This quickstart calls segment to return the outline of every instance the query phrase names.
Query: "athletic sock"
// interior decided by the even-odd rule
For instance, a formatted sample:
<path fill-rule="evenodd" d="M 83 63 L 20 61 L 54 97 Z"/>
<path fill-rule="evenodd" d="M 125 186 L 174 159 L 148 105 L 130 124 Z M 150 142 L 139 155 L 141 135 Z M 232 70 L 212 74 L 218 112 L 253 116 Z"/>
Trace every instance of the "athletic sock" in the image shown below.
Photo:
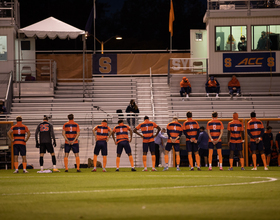
<path fill-rule="evenodd" d="M 130 164 L 131 162 L 131 167 L 134 168 L 134 163 L 132 155 L 130 155 L 129 158 Z"/>
<path fill-rule="evenodd" d="M 55 167 L 56 164 L 56 159 L 55 155 L 52 155 L 52 162 Z"/>
<path fill-rule="evenodd" d="M 64 157 L 64 162 L 65 170 L 68 170 L 68 157 Z"/>
<path fill-rule="evenodd" d="M 199 154 L 197 154 L 195 155 L 197 166 L 199 169 L 200 167 L 200 158 Z"/>
<path fill-rule="evenodd" d="M 255 169 L 256 167 L 256 154 L 252 154 L 253 165 Z"/>
<path fill-rule="evenodd" d="M 241 167 L 245 168 L 244 167 L 244 158 L 240 158 Z"/>
<path fill-rule="evenodd" d="M 235 159 L 229 159 L 230 164 L 230 168 L 234 167 L 233 166 L 233 160 Z"/>
<path fill-rule="evenodd" d="M 119 168 L 120 161 L 120 157 L 117 157 L 116 160 L 116 167 Z"/>
<path fill-rule="evenodd" d="M 107 160 L 107 156 L 103 156 L 103 168 L 106 168 Z"/>
<path fill-rule="evenodd" d="M 267 167 L 266 159 L 265 154 L 262 154 L 261 157 L 265 168 L 266 167 Z"/>
<path fill-rule="evenodd" d="M 40 160 L 39 160 L 41 168 L 43 165 L 44 161 L 42 156 L 40 156 Z"/>
<path fill-rule="evenodd" d="M 167 165 L 169 160 L 168 155 L 164 155 L 165 162 Z"/>
<path fill-rule="evenodd" d="M 14 162 L 14 166 L 17 171 L 18 169 L 18 162 Z"/>
<path fill-rule="evenodd" d="M 76 156 L 76 160 L 77 170 L 81 169 L 80 168 L 80 160 L 79 155 L 77 158 Z"/>
<path fill-rule="evenodd" d="M 97 164 L 97 155 L 94 155 L 93 160 L 93 164 L 95 168 Z"/>
<path fill-rule="evenodd" d="M 143 155 L 142 157 L 144 168 L 148 167 L 147 166 L 147 155 Z"/>
<path fill-rule="evenodd" d="M 270 161 L 270 156 L 265 157 L 268 159 L 266 159 L 266 163 L 269 167 Z"/>
<path fill-rule="evenodd" d="M 40 166 L 41 171 L 43 171 L 43 166 Z"/>
<path fill-rule="evenodd" d="M 209 164 L 209 168 L 211 163 L 212 165 L 212 162 L 213 150 L 211 149 L 209 149 L 209 159 L 208 157 Z"/>
<path fill-rule="evenodd" d="M 189 165 L 190 165 L 192 169 L 193 167 L 193 160 L 192 155 L 188 154 Z"/>
<path fill-rule="evenodd" d="M 177 168 L 180 164 L 180 155 L 176 155 L 176 160 Z"/>
<path fill-rule="evenodd" d="M 23 169 L 26 170 L 27 164 L 26 162 L 21 163 L 23 164 Z"/>
<path fill-rule="evenodd" d="M 152 168 L 155 168 L 156 160 L 156 156 L 154 155 L 152 155 Z"/>
<path fill-rule="evenodd" d="M 209 163 L 209 167 L 212 167 L 212 165 L 213 164 Z"/>

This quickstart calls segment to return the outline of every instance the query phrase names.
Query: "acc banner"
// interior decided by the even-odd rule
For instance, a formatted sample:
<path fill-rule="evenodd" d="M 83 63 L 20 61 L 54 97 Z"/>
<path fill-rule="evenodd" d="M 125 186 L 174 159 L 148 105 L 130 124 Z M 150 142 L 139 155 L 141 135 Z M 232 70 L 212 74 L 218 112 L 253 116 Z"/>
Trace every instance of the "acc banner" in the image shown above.
<path fill-rule="evenodd" d="M 117 55 L 115 54 L 95 54 L 91 57 L 93 57 L 92 66 L 93 74 L 117 74 Z"/>
<path fill-rule="evenodd" d="M 276 71 L 276 65 L 275 52 L 271 52 L 273 53 L 224 53 L 223 56 L 223 72 L 265 72 Z"/>

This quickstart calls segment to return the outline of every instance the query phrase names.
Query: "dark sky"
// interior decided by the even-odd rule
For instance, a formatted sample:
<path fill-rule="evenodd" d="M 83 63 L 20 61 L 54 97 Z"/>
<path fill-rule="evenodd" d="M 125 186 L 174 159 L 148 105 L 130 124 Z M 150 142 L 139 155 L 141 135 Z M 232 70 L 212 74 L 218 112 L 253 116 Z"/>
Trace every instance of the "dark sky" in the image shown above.
<path fill-rule="evenodd" d="M 124 40 L 118 41 L 112 39 L 105 44 L 105 49 L 116 50 L 125 50 L 135 49 L 139 50 L 162 49 L 169 49 L 170 34 L 168 28 L 170 4 L 170 0 L 96 0 L 96 36 L 99 40 L 104 41 L 115 35 L 121 35 Z M 52 16 L 60 20 L 78 28 L 84 30 L 93 5 L 93 0 L 19 0 L 20 4 L 21 22 L 21 28 L 25 27 Z M 189 49 L 189 29 L 205 29 L 205 24 L 203 24 L 203 16 L 206 10 L 206 0 L 173 0 L 175 17 L 174 26 L 173 49 Z M 61 40 L 57 39 L 53 40 L 46 39 L 42 40 L 36 39 L 36 50 L 53 50 L 82 49 L 82 40 L 79 36 L 76 40 Z M 87 49 L 93 49 L 93 36 L 90 36 L 87 41 Z M 97 49 L 100 49 L 100 44 L 96 43 Z"/>

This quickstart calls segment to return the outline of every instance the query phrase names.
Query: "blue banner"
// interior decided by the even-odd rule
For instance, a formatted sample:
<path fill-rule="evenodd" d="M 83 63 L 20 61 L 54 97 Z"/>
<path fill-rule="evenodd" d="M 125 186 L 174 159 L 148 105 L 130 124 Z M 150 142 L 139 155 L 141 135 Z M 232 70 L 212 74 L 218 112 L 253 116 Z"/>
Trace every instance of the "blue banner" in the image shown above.
<path fill-rule="evenodd" d="M 115 54 L 95 54 L 93 55 L 92 68 L 93 74 L 117 74 L 117 55 Z"/>
<path fill-rule="evenodd" d="M 276 70 L 276 65 L 275 52 L 270 52 L 272 53 L 266 52 L 268 53 L 224 53 L 223 56 L 223 72 L 268 72 L 272 71 L 275 72 Z"/>

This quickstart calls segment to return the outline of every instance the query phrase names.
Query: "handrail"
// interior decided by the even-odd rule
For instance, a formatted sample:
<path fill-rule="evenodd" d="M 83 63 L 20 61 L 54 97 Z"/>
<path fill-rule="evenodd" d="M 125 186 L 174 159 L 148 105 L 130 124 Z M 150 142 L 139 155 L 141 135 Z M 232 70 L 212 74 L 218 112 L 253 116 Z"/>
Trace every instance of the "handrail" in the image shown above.
<path fill-rule="evenodd" d="M 6 93 L 5 100 L 9 99 L 8 98 L 8 96 L 11 84 L 12 80 L 12 77 L 13 71 L 11 71 L 10 74 L 8 85 L 8 87 Z"/>
<path fill-rule="evenodd" d="M 155 113 L 154 106 L 154 102 L 153 91 L 153 87 L 152 74 L 151 67 L 150 70 L 150 86 L 151 100 L 152 113 L 153 121 L 154 119 Z"/>

